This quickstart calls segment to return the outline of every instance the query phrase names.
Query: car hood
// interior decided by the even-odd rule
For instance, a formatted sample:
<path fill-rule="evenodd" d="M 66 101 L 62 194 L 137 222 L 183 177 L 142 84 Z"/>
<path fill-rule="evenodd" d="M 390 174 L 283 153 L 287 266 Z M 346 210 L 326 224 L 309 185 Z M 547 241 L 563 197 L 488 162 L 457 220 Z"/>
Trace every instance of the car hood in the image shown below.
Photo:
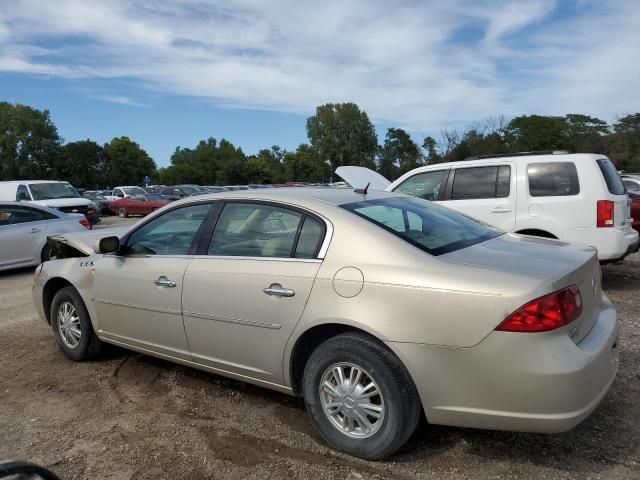
<path fill-rule="evenodd" d="M 95 253 L 94 246 L 97 241 L 102 238 L 113 236 L 123 237 L 128 230 L 128 227 L 119 227 L 117 228 L 112 228 L 96 230 L 90 230 L 82 232 L 75 232 L 58 235 L 48 236 L 48 243 L 56 250 L 63 250 L 69 253 L 69 247 L 84 256 L 88 256 Z M 66 254 L 65 256 L 74 256 Z"/>
<path fill-rule="evenodd" d="M 31 202 L 33 203 L 46 206 L 53 208 L 56 208 L 78 206 L 86 206 L 92 203 L 92 201 L 86 198 L 76 197 L 78 198 L 71 198 L 51 199 L 39 200 Z"/>

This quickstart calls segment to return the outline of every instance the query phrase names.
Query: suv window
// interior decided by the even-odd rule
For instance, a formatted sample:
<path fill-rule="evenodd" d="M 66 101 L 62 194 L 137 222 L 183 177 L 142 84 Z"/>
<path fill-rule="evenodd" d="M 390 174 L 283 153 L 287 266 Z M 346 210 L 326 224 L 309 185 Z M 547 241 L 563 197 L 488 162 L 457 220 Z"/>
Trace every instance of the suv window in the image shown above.
<path fill-rule="evenodd" d="M 289 258 L 293 257 L 306 258 L 311 258 L 315 255 L 324 232 L 322 227 L 318 228 L 317 222 L 301 213 L 275 205 L 244 203 L 227 203 L 223 209 L 217 222 L 208 250 L 208 255 L 225 256 L 267 257 Z"/>
<path fill-rule="evenodd" d="M 608 189 L 611 194 L 618 195 L 623 195 L 625 192 L 625 188 L 619 175 L 615 167 L 610 160 L 604 158 L 602 159 L 597 159 L 596 161 L 605 180 Z"/>
<path fill-rule="evenodd" d="M 640 191 L 640 184 L 633 181 L 628 180 L 624 180 L 623 183 L 627 190 L 635 192 Z"/>
<path fill-rule="evenodd" d="M 57 218 L 54 215 L 44 211 L 32 208 L 11 206 L 0 206 L 0 226 L 34 222 Z"/>
<path fill-rule="evenodd" d="M 411 244 L 432 255 L 440 255 L 473 245 L 500 235 L 498 231 L 490 228 L 455 211 L 435 205 L 420 199 L 403 197 L 388 198 L 343 204 L 342 207 L 390 232 Z"/>
<path fill-rule="evenodd" d="M 454 170 L 454 176 L 451 194 L 451 200 L 468 199 L 497 198 L 508 197 L 510 192 L 510 174 L 511 168 L 507 165 L 501 166 L 492 166 L 482 167 L 460 168 Z"/>
<path fill-rule="evenodd" d="M 17 187 L 16 197 L 16 201 L 29 200 L 31 199 L 29 192 L 26 185 L 22 184 Z"/>
<path fill-rule="evenodd" d="M 434 201 L 439 199 L 439 194 L 443 181 L 446 177 L 448 170 L 440 170 L 436 171 L 431 171 L 417 174 L 412 176 L 400 184 L 394 191 L 418 197 L 427 200 Z"/>
<path fill-rule="evenodd" d="M 533 197 L 554 196 L 564 196 L 577 195 L 580 191 L 579 181 L 577 171 L 574 163 L 570 162 L 554 162 L 550 163 L 533 163 L 528 165 L 527 171 L 530 195 Z"/>
<path fill-rule="evenodd" d="M 195 238 L 210 208 L 210 204 L 199 204 L 174 209 L 153 219 L 134 232 L 126 242 L 126 253 L 130 255 L 188 255 Z"/>

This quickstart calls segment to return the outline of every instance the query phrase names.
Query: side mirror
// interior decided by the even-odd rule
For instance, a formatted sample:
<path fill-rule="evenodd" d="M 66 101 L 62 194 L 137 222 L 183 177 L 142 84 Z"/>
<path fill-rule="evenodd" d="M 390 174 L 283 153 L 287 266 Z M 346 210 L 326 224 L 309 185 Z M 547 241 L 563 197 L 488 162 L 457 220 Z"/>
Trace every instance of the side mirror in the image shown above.
<path fill-rule="evenodd" d="M 117 252 L 120 248 L 120 242 L 118 236 L 110 236 L 99 239 L 94 246 L 94 250 L 96 253 L 103 254 Z"/>

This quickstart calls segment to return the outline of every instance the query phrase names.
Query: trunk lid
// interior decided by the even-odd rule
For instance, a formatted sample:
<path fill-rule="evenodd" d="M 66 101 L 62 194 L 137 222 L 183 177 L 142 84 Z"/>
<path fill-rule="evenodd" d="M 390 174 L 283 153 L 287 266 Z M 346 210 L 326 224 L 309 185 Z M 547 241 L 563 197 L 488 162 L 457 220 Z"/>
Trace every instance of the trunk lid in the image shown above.
<path fill-rule="evenodd" d="M 580 317 L 565 327 L 561 327 L 560 331 L 564 330 L 575 343 L 579 343 L 588 333 L 596 322 L 600 311 L 601 301 L 601 274 L 596 248 L 571 244 L 556 240 L 510 234 L 505 235 L 438 257 L 444 260 L 511 274 L 518 274 L 535 279 L 544 290 L 525 301 L 518 308 L 534 298 L 574 285 L 579 288 L 583 304 L 583 311 Z"/>
<path fill-rule="evenodd" d="M 391 182 L 383 176 L 376 172 L 365 167 L 351 166 L 341 166 L 336 169 L 335 173 L 354 188 L 365 188 L 368 183 L 371 190 L 385 191 L 391 184 Z"/>

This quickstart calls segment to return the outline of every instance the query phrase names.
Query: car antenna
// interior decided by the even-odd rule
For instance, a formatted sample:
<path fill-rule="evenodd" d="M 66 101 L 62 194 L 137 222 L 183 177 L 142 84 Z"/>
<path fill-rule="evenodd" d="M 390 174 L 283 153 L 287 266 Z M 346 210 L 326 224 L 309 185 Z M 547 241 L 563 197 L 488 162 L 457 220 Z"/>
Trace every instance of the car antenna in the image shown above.
<path fill-rule="evenodd" d="M 370 182 L 369 182 L 364 189 L 355 189 L 354 192 L 357 193 L 365 195 L 367 195 Z"/>

